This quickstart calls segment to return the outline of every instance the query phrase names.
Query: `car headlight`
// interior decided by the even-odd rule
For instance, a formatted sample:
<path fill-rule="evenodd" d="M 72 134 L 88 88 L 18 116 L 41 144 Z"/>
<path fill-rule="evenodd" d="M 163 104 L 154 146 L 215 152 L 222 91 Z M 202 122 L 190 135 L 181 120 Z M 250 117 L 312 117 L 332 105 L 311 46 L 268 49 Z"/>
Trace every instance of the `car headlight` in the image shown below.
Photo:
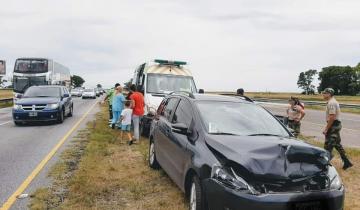
<path fill-rule="evenodd" d="M 237 191 L 241 191 L 252 194 L 258 194 L 255 189 L 249 185 L 246 181 L 235 173 L 231 167 L 229 170 L 225 170 L 222 166 L 214 165 L 212 169 L 211 176 L 211 177 L 215 179 L 227 187 L 228 187 Z"/>
<path fill-rule="evenodd" d="M 13 108 L 16 110 L 18 110 L 22 109 L 22 105 L 14 104 Z"/>
<path fill-rule="evenodd" d="M 336 170 L 333 166 L 329 166 L 328 175 L 330 183 L 329 186 L 331 190 L 338 190 L 343 186 L 342 181 L 339 175 Z"/>
<path fill-rule="evenodd" d="M 59 105 L 58 103 L 54 103 L 52 104 L 48 104 L 47 107 L 49 109 L 56 109 L 60 106 Z"/>

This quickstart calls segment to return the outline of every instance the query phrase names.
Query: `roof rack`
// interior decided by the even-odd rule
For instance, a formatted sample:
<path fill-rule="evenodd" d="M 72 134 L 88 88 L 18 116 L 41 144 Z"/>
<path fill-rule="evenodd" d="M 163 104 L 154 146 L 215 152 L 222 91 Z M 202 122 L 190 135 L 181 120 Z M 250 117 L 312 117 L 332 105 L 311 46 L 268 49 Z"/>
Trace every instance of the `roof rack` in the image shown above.
<path fill-rule="evenodd" d="M 184 95 L 185 95 L 191 98 L 195 99 L 195 95 L 194 97 L 193 93 L 186 91 L 173 91 L 175 92 L 171 92 L 169 95 L 177 94 Z"/>

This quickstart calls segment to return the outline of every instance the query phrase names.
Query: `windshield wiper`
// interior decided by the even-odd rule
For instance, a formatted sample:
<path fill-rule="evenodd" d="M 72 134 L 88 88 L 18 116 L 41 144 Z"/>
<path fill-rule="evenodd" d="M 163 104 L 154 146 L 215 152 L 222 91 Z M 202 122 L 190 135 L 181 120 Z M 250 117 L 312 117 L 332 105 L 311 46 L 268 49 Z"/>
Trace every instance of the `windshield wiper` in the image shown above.
<path fill-rule="evenodd" d="M 280 135 L 274 134 L 263 133 L 260 133 L 256 134 L 251 134 L 247 136 L 272 136 L 283 137 L 285 137 Z"/>
<path fill-rule="evenodd" d="M 231 133 L 225 132 L 213 132 L 208 134 L 217 135 L 229 135 L 238 136 L 238 134 Z"/>

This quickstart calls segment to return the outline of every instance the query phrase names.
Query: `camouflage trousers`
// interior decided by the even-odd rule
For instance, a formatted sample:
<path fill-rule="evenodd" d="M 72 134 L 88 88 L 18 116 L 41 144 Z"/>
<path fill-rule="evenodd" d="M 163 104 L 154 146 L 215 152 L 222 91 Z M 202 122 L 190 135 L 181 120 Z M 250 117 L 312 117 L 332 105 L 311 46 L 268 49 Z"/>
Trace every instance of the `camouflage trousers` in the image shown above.
<path fill-rule="evenodd" d="M 333 157 L 332 152 L 334 148 L 338 151 L 342 159 L 347 159 L 345 151 L 342 145 L 341 144 L 341 140 L 340 133 L 342 126 L 340 121 L 335 121 L 331 128 L 330 128 L 325 136 L 325 140 L 324 149 L 325 149 L 330 152 L 331 156 L 332 157 Z"/>
<path fill-rule="evenodd" d="M 294 136 L 297 137 L 298 137 L 298 136 L 300 133 L 301 122 L 297 122 L 292 120 L 289 120 L 288 123 L 288 127 L 292 129 L 293 131 L 294 129 Z"/>

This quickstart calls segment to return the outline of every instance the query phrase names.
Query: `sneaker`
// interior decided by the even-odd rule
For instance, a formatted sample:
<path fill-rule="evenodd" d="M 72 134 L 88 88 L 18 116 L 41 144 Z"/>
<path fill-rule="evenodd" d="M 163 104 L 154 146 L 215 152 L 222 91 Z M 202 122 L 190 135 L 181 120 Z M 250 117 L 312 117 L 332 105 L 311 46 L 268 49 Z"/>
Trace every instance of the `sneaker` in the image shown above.
<path fill-rule="evenodd" d="M 131 141 L 128 141 L 128 145 L 132 145 L 133 144 L 133 140 L 129 140 Z"/>
<path fill-rule="evenodd" d="M 114 129 L 115 129 L 115 124 L 111 124 L 111 128 Z"/>

